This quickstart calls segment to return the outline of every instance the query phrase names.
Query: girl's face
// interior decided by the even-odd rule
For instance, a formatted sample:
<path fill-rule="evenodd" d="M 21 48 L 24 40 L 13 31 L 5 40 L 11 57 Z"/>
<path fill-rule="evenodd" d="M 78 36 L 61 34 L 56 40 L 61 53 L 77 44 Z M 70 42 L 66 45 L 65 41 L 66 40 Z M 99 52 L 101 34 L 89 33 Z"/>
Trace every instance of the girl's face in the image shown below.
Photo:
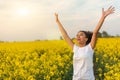
<path fill-rule="evenodd" d="M 79 44 L 86 44 L 86 43 L 88 39 L 85 34 L 84 32 L 78 32 L 76 36 L 76 39 Z"/>

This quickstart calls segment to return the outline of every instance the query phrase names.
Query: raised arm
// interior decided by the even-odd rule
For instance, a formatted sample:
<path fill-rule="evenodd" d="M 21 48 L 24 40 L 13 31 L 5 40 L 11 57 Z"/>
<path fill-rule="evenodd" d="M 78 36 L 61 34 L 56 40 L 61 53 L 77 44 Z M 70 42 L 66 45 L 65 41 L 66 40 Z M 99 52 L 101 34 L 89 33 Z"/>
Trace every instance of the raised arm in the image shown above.
<path fill-rule="evenodd" d="M 105 12 L 103 7 L 102 10 L 102 15 L 98 23 L 93 32 L 92 38 L 90 44 L 93 49 L 94 49 L 96 43 L 97 35 L 106 17 L 111 14 L 114 13 L 115 10 L 114 7 L 110 6 Z"/>
<path fill-rule="evenodd" d="M 63 27 L 61 23 L 58 18 L 58 14 L 56 12 L 55 14 L 56 22 L 60 30 L 62 35 L 65 40 L 70 46 L 73 50 L 73 45 L 74 45 L 72 41 Z"/>

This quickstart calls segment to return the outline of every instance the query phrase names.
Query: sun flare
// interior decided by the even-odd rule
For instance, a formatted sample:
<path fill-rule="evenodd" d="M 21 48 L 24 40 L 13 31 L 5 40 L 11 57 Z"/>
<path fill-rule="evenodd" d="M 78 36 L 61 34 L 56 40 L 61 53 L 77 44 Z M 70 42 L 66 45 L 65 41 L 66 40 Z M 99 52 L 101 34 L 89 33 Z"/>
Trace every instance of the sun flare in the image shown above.
<path fill-rule="evenodd" d="M 29 10 L 25 8 L 21 8 L 17 10 L 17 14 L 20 16 L 25 16 L 29 15 Z"/>

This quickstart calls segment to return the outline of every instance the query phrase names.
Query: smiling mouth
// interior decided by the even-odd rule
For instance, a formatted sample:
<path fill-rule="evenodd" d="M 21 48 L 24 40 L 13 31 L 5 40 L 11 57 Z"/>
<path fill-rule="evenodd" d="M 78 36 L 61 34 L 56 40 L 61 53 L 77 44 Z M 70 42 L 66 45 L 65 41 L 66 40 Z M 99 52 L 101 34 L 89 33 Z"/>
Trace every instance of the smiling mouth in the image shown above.
<path fill-rule="evenodd" d="M 77 41 L 80 41 L 80 39 L 77 39 Z"/>

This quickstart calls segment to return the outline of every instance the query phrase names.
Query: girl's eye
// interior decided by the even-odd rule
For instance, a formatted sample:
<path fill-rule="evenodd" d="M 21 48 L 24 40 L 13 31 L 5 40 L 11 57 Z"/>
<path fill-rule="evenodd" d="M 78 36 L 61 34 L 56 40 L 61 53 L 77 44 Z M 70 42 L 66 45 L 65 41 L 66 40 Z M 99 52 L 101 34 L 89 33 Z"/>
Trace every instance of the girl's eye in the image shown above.
<path fill-rule="evenodd" d="M 78 35 L 81 36 L 83 36 L 83 34 Z"/>
<path fill-rule="evenodd" d="M 80 35 L 76 35 L 76 37 L 79 37 L 84 35 L 82 34 L 78 34 Z"/>
<path fill-rule="evenodd" d="M 75 36 L 78 37 L 78 35 Z"/>

